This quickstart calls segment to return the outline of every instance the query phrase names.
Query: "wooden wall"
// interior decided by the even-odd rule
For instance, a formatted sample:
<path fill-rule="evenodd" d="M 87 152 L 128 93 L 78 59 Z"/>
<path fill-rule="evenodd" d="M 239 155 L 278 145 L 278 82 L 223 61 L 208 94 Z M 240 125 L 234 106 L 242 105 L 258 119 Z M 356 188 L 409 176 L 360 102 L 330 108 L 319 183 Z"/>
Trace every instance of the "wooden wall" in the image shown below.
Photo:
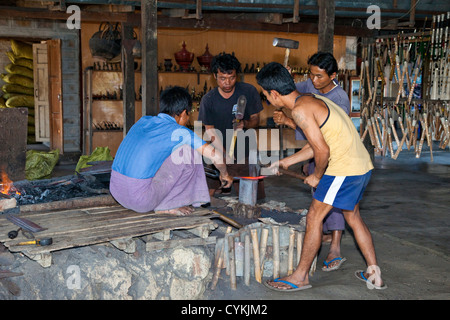
<path fill-rule="evenodd" d="M 196 57 L 204 54 L 207 44 L 211 54 L 215 55 L 223 52 L 234 53 L 241 63 L 243 70 L 246 64 L 250 65 L 259 63 L 261 67 L 266 63 L 274 61 L 283 62 L 285 49 L 272 46 L 273 37 L 287 38 L 300 42 L 298 50 L 291 50 L 289 64 L 293 67 L 307 68 L 307 59 L 317 51 L 318 36 L 313 34 L 288 33 L 223 31 L 183 29 L 160 29 L 158 31 L 158 64 L 164 70 L 164 59 L 172 59 L 172 64 L 176 66 L 174 53 L 182 49 L 182 42 L 186 42 L 186 50 L 195 54 L 193 65 L 199 72 L 200 68 Z M 184 87 L 188 87 L 190 91 L 195 90 L 196 93 L 203 91 L 206 82 L 208 89 L 217 86 L 212 74 L 201 74 L 185 72 L 160 72 L 158 79 L 160 88 L 164 88 L 169 85 L 178 85 Z M 83 69 L 94 64 L 97 60 L 92 57 L 88 45 L 90 37 L 98 30 L 99 24 L 83 23 L 81 30 L 82 65 Z M 113 157 L 122 137 L 121 133 L 95 133 L 93 146 L 104 146 L 109 143 Z M 103 111 L 93 113 L 100 118 L 104 112 L 107 121 L 111 117 L 116 120 L 120 118 L 121 107 L 120 103 L 97 103 Z M 345 55 L 346 37 L 342 36 L 334 36 L 334 55 L 338 61 Z M 267 117 L 271 117 L 274 111 L 272 107 L 264 103 L 264 110 L 261 114 L 260 126 L 266 126 Z M 261 88 L 257 85 L 255 78 L 256 73 L 252 74 L 246 73 L 241 80 L 253 84 L 260 92 Z M 105 86 L 109 86 L 108 82 L 102 81 L 95 81 L 99 84 L 93 83 L 93 91 L 104 90 Z M 142 115 L 140 101 L 136 105 L 136 120 Z M 191 115 L 191 125 L 197 118 L 198 110 Z M 136 92 L 138 92 L 140 81 L 138 72 L 136 79 Z M 136 30 L 140 40 L 140 31 Z"/>

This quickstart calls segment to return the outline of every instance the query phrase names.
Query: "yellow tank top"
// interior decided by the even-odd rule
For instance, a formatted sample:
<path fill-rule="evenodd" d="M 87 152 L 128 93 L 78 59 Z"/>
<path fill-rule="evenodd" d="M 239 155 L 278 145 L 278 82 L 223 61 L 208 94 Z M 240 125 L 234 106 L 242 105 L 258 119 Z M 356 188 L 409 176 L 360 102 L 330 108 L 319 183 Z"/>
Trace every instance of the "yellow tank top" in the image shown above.
<path fill-rule="evenodd" d="M 320 128 L 326 142 L 330 149 L 330 157 L 328 166 L 325 172 L 326 175 L 337 176 L 344 176 L 363 175 L 374 168 L 369 153 L 361 141 L 359 134 L 350 118 L 345 111 L 329 99 L 319 95 L 314 95 L 315 97 L 324 101 L 328 108 L 329 114 L 327 118 Z"/>

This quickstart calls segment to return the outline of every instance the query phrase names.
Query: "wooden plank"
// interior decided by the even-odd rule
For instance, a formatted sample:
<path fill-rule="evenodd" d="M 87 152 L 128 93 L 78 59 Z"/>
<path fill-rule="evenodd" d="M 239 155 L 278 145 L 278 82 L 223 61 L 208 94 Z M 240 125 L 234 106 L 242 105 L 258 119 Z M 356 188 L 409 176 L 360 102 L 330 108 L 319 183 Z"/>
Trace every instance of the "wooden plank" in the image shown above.
<path fill-rule="evenodd" d="M 50 142 L 52 150 L 59 149 L 61 156 L 64 152 L 64 130 L 62 85 L 62 70 L 61 47 L 61 39 L 57 39 L 53 40 L 47 40 L 48 48 L 48 69 L 49 91 L 50 128 Z"/>
<path fill-rule="evenodd" d="M 180 239 L 164 241 L 155 241 L 147 242 L 146 245 L 146 252 L 150 251 L 157 250 L 173 248 L 179 246 L 203 245 L 215 244 L 216 242 L 216 237 L 209 237 L 205 238 L 200 238 Z"/>
<path fill-rule="evenodd" d="M 115 246 L 127 251 L 133 252 L 132 238 L 161 232 L 179 229 L 202 229 L 202 235 L 207 239 L 206 230 L 212 230 L 216 226 L 210 219 L 213 215 L 208 214 L 208 210 L 198 209 L 193 215 L 180 217 L 157 214 L 153 212 L 145 213 L 138 213 L 119 206 L 110 206 L 108 207 L 98 207 L 83 209 L 21 214 L 19 216 L 30 220 L 48 229 L 35 234 L 36 238 L 53 237 L 53 244 L 49 246 L 38 246 L 34 245 L 18 246 L 18 243 L 26 240 L 22 234 L 12 240 L 7 237 L 7 232 L 18 228 L 4 217 L 0 217 L 0 241 L 13 252 L 20 252 L 37 261 L 43 266 L 48 266 L 52 258 L 47 254 L 57 250 L 112 241 Z M 207 243 L 209 240 L 205 240 L 198 243 Z M 191 240 L 186 243 L 195 243 Z"/>
<path fill-rule="evenodd" d="M 48 64 L 47 43 L 40 43 L 38 44 L 33 44 L 33 56 L 34 84 L 35 92 L 34 96 L 35 104 L 35 135 L 36 141 L 45 142 L 50 142 L 50 120 L 48 84 L 49 84 L 48 73 Z"/>

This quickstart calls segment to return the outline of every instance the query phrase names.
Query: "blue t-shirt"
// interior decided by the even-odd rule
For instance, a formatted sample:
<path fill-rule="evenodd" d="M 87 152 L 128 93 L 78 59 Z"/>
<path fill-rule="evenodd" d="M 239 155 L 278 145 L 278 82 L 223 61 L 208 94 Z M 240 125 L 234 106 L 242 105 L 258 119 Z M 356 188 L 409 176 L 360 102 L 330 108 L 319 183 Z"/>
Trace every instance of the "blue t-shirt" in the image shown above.
<path fill-rule="evenodd" d="M 297 83 L 296 84 L 296 88 L 298 92 L 303 93 L 311 93 L 323 96 L 331 100 L 340 107 L 349 115 L 350 109 L 350 103 L 349 98 L 346 92 L 338 85 L 334 79 L 334 83 L 337 85 L 333 89 L 328 92 L 324 94 L 315 88 L 310 78 L 307 79 L 309 80 Z M 296 140 L 307 140 L 302 130 L 297 126 L 295 132 L 295 136 Z"/>
<path fill-rule="evenodd" d="M 166 114 L 161 113 L 156 116 L 144 116 L 135 123 L 121 143 L 116 154 L 112 167 L 113 170 L 131 178 L 142 179 L 152 178 L 166 159 L 178 148 L 183 145 L 190 145 L 193 149 L 197 149 L 206 143 L 191 130 L 178 124 L 174 118 Z"/>

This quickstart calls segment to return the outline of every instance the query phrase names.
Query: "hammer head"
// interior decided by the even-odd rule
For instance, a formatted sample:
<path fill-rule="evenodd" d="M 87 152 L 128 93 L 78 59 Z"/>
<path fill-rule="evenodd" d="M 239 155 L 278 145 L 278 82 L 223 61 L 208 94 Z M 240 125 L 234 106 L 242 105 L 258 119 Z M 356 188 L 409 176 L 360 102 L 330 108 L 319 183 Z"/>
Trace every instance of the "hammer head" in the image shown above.
<path fill-rule="evenodd" d="M 298 49 L 299 45 L 299 42 L 294 40 L 281 38 L 274 38 L 273 41 L 273 46 L 278 47 L 286 48 L 291 49 Z"/>
<path fill-rule="evenodd" d="M 236 106 L 235 118 L 238 120 L 242 120 L 244 117 L 246 106 L 247 100 L 245 96 L 246 95 L 242 95 L 240 96 L 239 97 Z"/>
<path fill-rule="evenodd" d="M 290 50 L 293 49 L 298 49 L 299 43 L 298 41 L 288 39 L 278 38 L 274 38 L 273 42 L 273 46 L 277 47 L 281 47 L 286 49 L 285 52 L 285 56 L 283 65 L 285 66 L 283 67 L 287 67 L 289 58 Z"/>

